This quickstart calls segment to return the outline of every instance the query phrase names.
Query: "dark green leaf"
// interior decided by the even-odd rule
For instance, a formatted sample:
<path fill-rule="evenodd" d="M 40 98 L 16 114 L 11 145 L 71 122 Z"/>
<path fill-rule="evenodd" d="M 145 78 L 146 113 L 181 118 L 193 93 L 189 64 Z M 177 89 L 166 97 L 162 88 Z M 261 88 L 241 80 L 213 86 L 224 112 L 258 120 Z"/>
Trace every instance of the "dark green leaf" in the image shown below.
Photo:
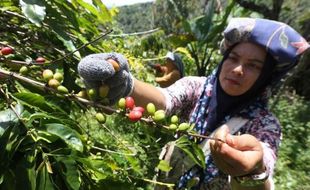
<path fill-rule="evenodd" d="M 16 190 L 15 184 L 16 182 L 16 177 L 11 169 L 9 169 L 3 172 L 5 173 L 1 176 L 2 180 L 0 184 L 1 184 L 1 189 L 6 190 Z"/>
<path fill-rule="evenodd" d="M 81 181 L 79 177 L 78 166 L 75 160 L 69 159 L 71 158 L 68 158 L 64 159 L 59 159 L 57 160 L 61 162 L 65 165 L 62 166 L 64 167 L 63 172 L 64 170 L 63 176 L 65 180 L 73 190 L 78 189 L 80 189 Z"/>
<path fill-rule="evenodd" d="M 199 146 L 195 143 L 188 139 L 187 137 L 183 136 L 176 141 L 176 146 L 183 150 L 194 162 L 200 166 L 200 167 L 205 168 L 205 157 L 203 152 Z"/>
<path fill-rule="evenodd" d="M 36 156 L 36 150 L 31 150 L 33 151 L 28 152 L 19 159 L 18 162 L 15 162 L 16 166 L 15 171 L 14 170 L 17 181 L 16 179 L 16 189 L 24 189 L 35 190 L 36 182 L 36 174 L 35 170 Z"/>
<path fill-rule="evenodd" d="M 105 179 L 112 174 L 112 170 L 110 170 L 108 166 L 107 166 L 105 162 L 102 162 L 102 160 L 93 160 L 90 158 L 86 159 L 88 158 L 75 157 L 75 161 L 76 160 L 81 163 L 90 170 L 91 170 L 94 175 L 93 174 L 93 178 L 99 181 Z"/>
<path fill-rule="evenodd" d="M 50 113 L 56 112 L 60 112 L 64 114 L 66 114 L 67 113 L 57 106 L 48 102 L 44 97 L 40 95 L 35 93 L 25 92 L 20 92 L 22 93 L 18 93 L 14 94 L 14 97 L 20 101 L 21 101 L 27 105 L 32 108 L 37 108 L 43 111 Z"/>
<path fill-rule="evenodd" d="M 11 125 L 7 127 L 0 138 L 0 161 L 1 159 L 0 166 L 0 175 L 4 173 L 6 170 L 10 162 L 9 156 L 8 155 L 9 153 L 7 149 L 7 145 L 9 142 L 9 138 L 12 130 L 14 126 L 12 125 Z"/>
<path fill-rule="evenodd" d="M 51 143 L 56 141 L 59 137 L 56 135 L 52 134 L 48 132 L 39 130 L 37 134 L 37 141 L 43 140 L 44 141 L 48 143 Z"/>
<path fill-rule="evenodd" d="M 37 176 L 36 181 L 36 189 L 34 190 L 54 190 L 53 184 L 52 183 L 50 174 L 47 172 L 46 165 L 44 165 L 38 172 L 36 178 Z"/>
<path fill-rule="evenodd" d="M 43 127 L 45 128 L 46 132 L 48 132 L 52 134 L 57 136 L 63 140 L 72 148 L 80 152 L 83 152 L 83 143 L 82 143 L 80 134 L 76 131 L 67 126 L 61 124 L 55 123 L 51 123 L 49 124 L 45 124 Z"/>

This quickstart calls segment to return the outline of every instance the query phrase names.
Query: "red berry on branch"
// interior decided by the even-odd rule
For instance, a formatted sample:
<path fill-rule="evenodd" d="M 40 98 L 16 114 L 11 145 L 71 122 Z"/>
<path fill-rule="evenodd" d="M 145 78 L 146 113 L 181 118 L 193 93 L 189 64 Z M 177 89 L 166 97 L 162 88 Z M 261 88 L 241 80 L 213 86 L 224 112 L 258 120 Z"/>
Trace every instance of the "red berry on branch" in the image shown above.
<path fill-rule="evenodd" d="M 10 47 L 3 47 L 1 50 L 1 54 L 3 55 L 7 55 L 12 54 L 14 50 Z"/>
<path fill-rule="evenodd" d="M 143 114 L 145 110 L 143 107 L 138 106 L 136 107 L 135 107 L 131 110 L 135 111 L 139 111 Z"/>
<path fill-rule="evenodd" d="M 131 110 L 133 111 L 130 111 L 128 116 L 129 120 L 135 122 L 141 119 L 142 115 L 142 113 L 141 112 L 136 110 Z"/>
<path fill-rule="evenodd" d="M 35 61 L 37 63 L 45 63 L 46 59 L 45 61 L 45 58 L 41 57 L 38 57 Z"/>
<path fill-rule="evenodd" d="M 133 98 L 131 97 L 126 97 L 125 102 L 126 108 L 130 109 L 131 110 L 135 107 L 135 103 Z"/>

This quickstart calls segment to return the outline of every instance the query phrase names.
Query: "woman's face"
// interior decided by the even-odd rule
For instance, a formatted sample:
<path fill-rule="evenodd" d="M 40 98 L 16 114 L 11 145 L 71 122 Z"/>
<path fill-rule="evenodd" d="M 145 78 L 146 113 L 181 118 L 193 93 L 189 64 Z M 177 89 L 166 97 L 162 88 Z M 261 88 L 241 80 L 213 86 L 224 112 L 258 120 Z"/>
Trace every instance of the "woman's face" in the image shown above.
<path fill-rule="evenodd" d="M 253 85 L 259 76 L 263 67 L 266 55 L 265 49 L 258 45 L 249 42 L 245 42 L 237 45 L 233 48 L 228 57 L 223 63 L 220 74 L 219 79 L 222 89 L 228 94 L 232 96 L 237 96 L 241 95 L 250 89 Z"/>

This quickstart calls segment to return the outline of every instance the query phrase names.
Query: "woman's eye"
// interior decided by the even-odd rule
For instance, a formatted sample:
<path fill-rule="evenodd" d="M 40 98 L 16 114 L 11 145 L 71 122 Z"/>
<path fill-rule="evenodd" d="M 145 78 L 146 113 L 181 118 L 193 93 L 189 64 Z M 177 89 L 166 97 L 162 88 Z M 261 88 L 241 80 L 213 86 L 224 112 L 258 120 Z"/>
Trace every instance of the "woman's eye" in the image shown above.
<path fill-rule="evenodd" d="M 247 66 L 252 69 L 259 70 L 259 71 L 263 68 L 261 66 L 254 63 L 248 63 Z"/>

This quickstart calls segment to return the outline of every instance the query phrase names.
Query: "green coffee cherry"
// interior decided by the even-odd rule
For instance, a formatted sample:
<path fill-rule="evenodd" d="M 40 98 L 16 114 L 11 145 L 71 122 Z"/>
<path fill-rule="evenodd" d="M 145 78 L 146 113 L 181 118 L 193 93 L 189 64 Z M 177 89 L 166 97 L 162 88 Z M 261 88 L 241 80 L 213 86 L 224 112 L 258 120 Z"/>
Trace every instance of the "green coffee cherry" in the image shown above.
<path fill-rule="evenodd" d="M 47 81 L 51 80 L 53 77 L 53 71 L 49 69 L 45 69 L 42 74 L 44 80 Z"/>
<path fill-rule="evenodd" d="M 176 129 L 177 131 L 178 126 L 175 124 L 170 124 L 169 126 L 169 130 L 175 131 Z"/>
<path fill-rule="evenodd" d="M 125 98 L 120 98 L 118 102 L 118 107 L 121 109 L 125 109 L 125 105 L 126 101 Z"/>
<path fill-rule="evenodd" d="M 87 97 L 87 92 L 84 90 L 82 90 L 76 94 L 77 96 L 78 97 L 86 99 Z"/>
<path fill-rule="evenodd" d="M 97 118 L 98 122 L 103 123 L 105 123 L 106 119 L 106 116 L 104 114 L 100 113 L 96 113 L 96 120 Z"/>
<path fill-rule="evenodd" d="M 48 82 L 48 86 L 55 89 L 60 85 L 59 81 L 55 79 L 50 79 Z"/>
<path fill-rule="evenodd" d="M 101 98 L 105 98 L 108 94 L 109 90 L 110 89 L 108 85 L 104 84 L 100 86 L 99 89 L 99 95 Z"/>
<path fill-rule="evenodd" d="M 179 119 L 177 115 L 173 115 L 170 119 L 171 123 L 176 124 L 179 122 Z"/>
<path fill-rule="evenodd" d="M 184 131 L 190 128 L 190 124 L 188 123 L 181 123 L 178 127 L 178 131 Z"/>
<path fill-rule="evenodd" d="M 92 88 L 90 89 L 88 89 L 87 91 L 88 97 L 91 99 L 89 100 L 93 100 L 96 99 L 97 95 L 97 93 L 96 89 Z"/>
<path fill-rule="evenodd" d="M 63 74 L 59 73 L 55 73 L 53 76 L 53 78 L 60 82 L 62 82 L 63 78 Z"/>
<path fill-rule="evenodd" d="M 57 87 L 58 92 L 59 92 L 63 94 L 68 94 L 69 92 L 67 88 L 61 85 Z"/>
<path fill-rule="evenodd" d="M 154 113 L 153 120 L 159 122 L 157 121 L 161 121 L 165 119 L 166 115 L 164 110 L 158 110 Z"/>
<path fill-rule="evenodd" d="M 156 111 L 156 108 L 154 104 L 152 103 L 148 103 L 146 108 L 148 113 L 151 115 L 154 115 Z"/>
<path fill-rule="evenodd" d="M 22 66 L 19 71 L 19 73 L 24 75 L 28 73 L 29 69 L 28 71 L 28 67 L 24 66 Z"/>

